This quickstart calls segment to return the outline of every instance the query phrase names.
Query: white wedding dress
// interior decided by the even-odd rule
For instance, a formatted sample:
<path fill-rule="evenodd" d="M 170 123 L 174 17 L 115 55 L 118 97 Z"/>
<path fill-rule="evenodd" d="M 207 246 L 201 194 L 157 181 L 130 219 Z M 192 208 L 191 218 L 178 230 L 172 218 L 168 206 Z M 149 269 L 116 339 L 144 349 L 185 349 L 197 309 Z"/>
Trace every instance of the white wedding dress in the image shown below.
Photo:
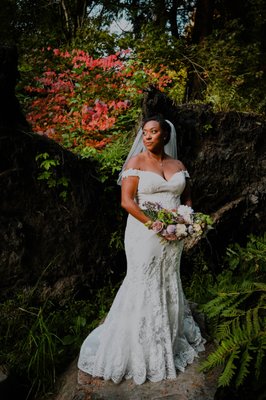
<path fill-rule="evenodd" d="M 125 248 L 127 260 L 127 274 L 116 296 L 104 323 L 91 332 L 82 344 L 78 362 L 79 369 L 95 377 L 100 377 L 118 383 L 124 378 L 132 378 L 136 384 L 141 384 L 148 380 L 155 382 L 165 379 L 175 379 L 177 370 L 184 371 L 187 364 L 192 363 L 198 352 L 204 350 L 204 342 L 199 329 L 192 316 L 187 302 L 184 298 L 181 282 L 179 268 L 183 245 L 182 241 L 161 242 L 159 237 L 136 219 L 129 214 L 125 234 Z M 175 209 L 180 203 L 180 196 L 185 187 L 187 171 L 180 171 L 174 174 L 169 181 L 154 172 L 130 169 L 123 172 L 123 179 L 133 175 L 139 177 L 138 191 L 136 200 L 142 209 L 144 201 L 158 202 L 165 208 Z"/>

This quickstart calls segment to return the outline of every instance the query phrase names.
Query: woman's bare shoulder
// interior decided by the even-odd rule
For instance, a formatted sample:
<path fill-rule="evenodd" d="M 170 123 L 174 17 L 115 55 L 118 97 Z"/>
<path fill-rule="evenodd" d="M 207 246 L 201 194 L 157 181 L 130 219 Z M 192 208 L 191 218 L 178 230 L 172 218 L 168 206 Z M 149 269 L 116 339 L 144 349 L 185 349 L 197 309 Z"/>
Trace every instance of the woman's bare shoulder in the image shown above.
<path fill-rule="evenodd" d="M 178 170 L 186 170 L 186 168 L 184 164 L 179 160 L 173 159 L 174 158 L 169 158 L 170 163 L 171 161 L 172 166 L 176 168 Z"/>
<path fill-rule="evenodd" d="M 144 158 L 144 154 L 143 153 L 139 153 L 131 158 L 130 159 L 127 163 L 125 167 L 125 169 L 136 169 L 140 170 L 142 166 Z"/>
<path fill-rule="evenodd" d="M 177 160 L 179 167 L 180 170 L 186 170 L 186 168 L 184 164 L 179 160 Z"/>

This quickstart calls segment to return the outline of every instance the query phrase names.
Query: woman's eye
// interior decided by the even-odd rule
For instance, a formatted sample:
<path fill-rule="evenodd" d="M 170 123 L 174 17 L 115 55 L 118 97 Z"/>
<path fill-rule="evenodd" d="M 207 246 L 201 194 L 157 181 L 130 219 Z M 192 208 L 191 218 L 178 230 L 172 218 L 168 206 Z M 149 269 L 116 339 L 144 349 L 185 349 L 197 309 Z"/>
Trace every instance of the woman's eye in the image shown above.
<path fill-rule="evenodd" d="M 152 134 L 156 134 L 158 132 L 154 130 L 153 130 L 149 132 L 144 132 L 144 134 L 148 134 L 148 133 Z"/>

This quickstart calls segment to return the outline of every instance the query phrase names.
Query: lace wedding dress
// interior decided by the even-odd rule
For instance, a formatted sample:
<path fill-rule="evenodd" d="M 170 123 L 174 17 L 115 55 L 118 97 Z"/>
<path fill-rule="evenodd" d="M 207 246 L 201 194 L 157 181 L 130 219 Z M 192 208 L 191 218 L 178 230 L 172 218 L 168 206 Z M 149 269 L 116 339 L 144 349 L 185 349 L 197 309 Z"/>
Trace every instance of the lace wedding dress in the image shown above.
<path fill-rule="evenodd" d="M 179 268 L 183 245 L 182 241 L 173 241 L 161 243 L 160 238 L 152 231 L 129 214 L 125 234 L 125 248 L 127 260 L 127 274 L 115 298 L 111 308 L 103 324 L 92 331 L 82 344 L 78 362 L 79 369 L 95 377 L 100 377 L 118 383 L 124 378 L 133 378 L 136 384 L 143 384 L 146 379 L 155 382 L 165 379 L 175 379 L 177 370 L 184 371 L 187 364 L 192 363 L 198 352 L 204 350 L 204 340 L 201 335 L 199 328 L 193 319 L 182 289 Z M 180 196 L 185 187 L 185 182 L 188 175 L 187 171 L 180 171 L 174 174 L 169 181 L 154 172 L 130 169 L 123 172 L 123 179 L 133 175 L 139 177 L 138 191 L 136 200 L 142 209 L 144 201 L 159 202 L 163 207 L 172 209 L 177 207 L 180 203 Z"/>

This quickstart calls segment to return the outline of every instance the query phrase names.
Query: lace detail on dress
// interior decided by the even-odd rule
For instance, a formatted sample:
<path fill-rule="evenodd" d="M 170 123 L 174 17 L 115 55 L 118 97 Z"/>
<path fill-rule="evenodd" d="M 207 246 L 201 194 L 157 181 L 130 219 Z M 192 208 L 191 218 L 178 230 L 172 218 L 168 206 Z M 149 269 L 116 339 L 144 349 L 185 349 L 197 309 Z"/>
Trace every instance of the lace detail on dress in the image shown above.
<path fill-rule="evenodd" d="M 184 371 L 187 364 L 192 363 L 198 352 L 204 349 L 204 342 L 199 329 L 193 318 L 183 293 L 179 269 L 183 245 L 183 241 L 161 242 L 159 237 L 129 214 L 125 234 L 125 250 L 127 258 L 127 273 L 123 282 L 118 291 L 111 308 L 103 324 L 92 331 L 82 344 L 78 362 L 78 368 L 91 375 L 103 378 L 118 383 L 124 378 L 133 378 L 136 384 L 142 384 L 147 379 L 154 382 L 176 378 L 176 370 Z M 131 176 L 139 176 L 138 193 L 139 199 L 150 201 L 161 201 L 164 207 L 174 208 L 180 201 L 180 195 L 185 185 L 185 176 L 181 171 L 167 181 L 157 174 L 133 169 L 129 169 L 123 172 L 124 177 Z"/>
<path fill-rule="evenodd" d="M 187 363 L 192 363 L 198 352 L 202 340 L 199 329 L 195 324 L 186 324 L 184 318 L 184 299 L 179 272 L 175 270 L 173 259 L 178 262 L 182 252 L 182 243 L 166 243 L 159 258 L 153 257 L 148 267 L 144 265 L 139 266 L 137 275 L 133 272 L 126 277 L 118 293 L 104 324 L 97 328 L 91 335 L 91 339 L 83 344 L 80 355 L 78 367 L 93 376 L 100 376 L 107 380 L 111 379 L 117 384 L 124 378 L 133 378 L 136 384 L 143 384 L 146 379 L 155 382 L 165 379 L 174 379 L 176 375 L 176 368 L 183 372 Z M 192 343 L 187 342 L 188 336 Z M 188 318 L 192 318 L 191 314 Z"/>
<path fill-rule="evenodd" d="M 122 174 L 122 179 L 125 178 L 129 177 L 130 176 L 139 176 L 139 174 L 141 171 L 136 169 L 130 168 L 131 169 L 124 170 Z"/>

